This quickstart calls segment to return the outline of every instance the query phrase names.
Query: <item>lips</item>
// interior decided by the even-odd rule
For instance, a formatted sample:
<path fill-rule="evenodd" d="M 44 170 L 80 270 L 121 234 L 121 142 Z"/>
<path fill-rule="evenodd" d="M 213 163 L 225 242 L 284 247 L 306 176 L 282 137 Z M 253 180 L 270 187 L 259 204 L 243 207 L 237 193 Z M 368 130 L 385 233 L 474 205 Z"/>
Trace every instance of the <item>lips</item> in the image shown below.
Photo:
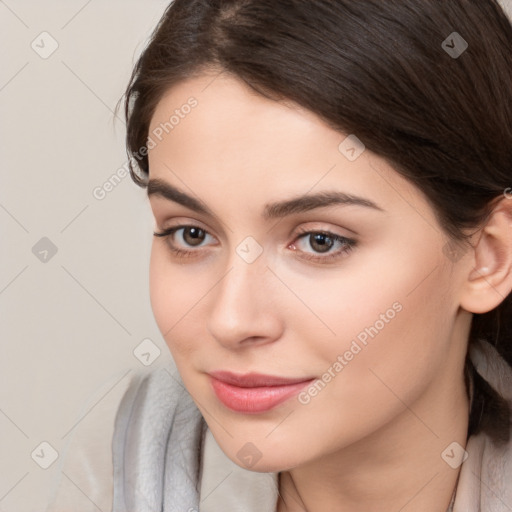
<path fill-rule="evenodd" d="M 289 378 L 255 373 L 243 374 L 237 374 L 226 371 L 214 371 L 209 374 L 216 379 L 235 386 L 248 388 L 253 387 L 290 385 L 311 380 L 314 377 L 298 378 Z"/>
<path fill-rule="evenodd" d="M 315 377 L 291 378 L 253 373 L 243 375 L 225 371 L 210 372 L 212 388 L 219 400 L 227 407 L 234 411 L 251 414 L 265 412 L 284 402 L 296 394 L 314 379 Z"/>

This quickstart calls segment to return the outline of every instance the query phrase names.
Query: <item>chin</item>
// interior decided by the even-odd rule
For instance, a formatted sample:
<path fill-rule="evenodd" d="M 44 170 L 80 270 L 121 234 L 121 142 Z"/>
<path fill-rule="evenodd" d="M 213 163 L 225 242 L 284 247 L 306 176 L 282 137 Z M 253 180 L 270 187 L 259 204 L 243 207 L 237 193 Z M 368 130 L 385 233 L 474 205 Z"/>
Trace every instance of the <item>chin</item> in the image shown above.
<path fill-rule="evenodd" d="M 297 462 L 292 464 L 286 457 L 281 458 L 273 456 L 271 460 L 265 460 L 264 461 L 265 457 L 263 457 L 256 463 L 250 467 L 246 466 L 235 456 L 234 458 L 229 457 L 233 462 L 242 468 L 251 471 L 261 473 L 276 473 L 289 470 L 301 464 Z"/>
<path fill-rule="evenodd" d="M 217 443 L 226 456 L 234 463 L 242 468 L 255 472 L 267 473 L 272 472 L 278 472 L 288 470 L 305 463 L 304 453 L 299 453 L 295 446 L 290 445 L 286 446 L 280 443 L 277 447 L 271 443 L 257 442 L 247 442 L 229 438 L 231 439 L 221 444 Z M 244 462 L 244 455 L 253 456 L 256 460 L 253 462 Z"/>

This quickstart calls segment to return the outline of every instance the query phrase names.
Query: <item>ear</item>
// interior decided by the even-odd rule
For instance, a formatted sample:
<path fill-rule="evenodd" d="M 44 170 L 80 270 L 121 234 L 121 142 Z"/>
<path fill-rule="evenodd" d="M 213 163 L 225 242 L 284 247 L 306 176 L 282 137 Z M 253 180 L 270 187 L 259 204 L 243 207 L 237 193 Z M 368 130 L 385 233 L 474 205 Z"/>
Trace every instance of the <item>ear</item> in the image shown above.
<path fill-rule="evenodd" d="M 473 246 L 473 257 L 468 260 L 468 266 L 467 277 L 464 283 L 462 293 L 460 305 L 467 311 L 479 314 L 488 312 L 495 308 L 511 293 L 512 287 L 512 197 L 504 196 L 494 207 L 484 226 L 479 231 L 476 237 L 476 242 Z"/>

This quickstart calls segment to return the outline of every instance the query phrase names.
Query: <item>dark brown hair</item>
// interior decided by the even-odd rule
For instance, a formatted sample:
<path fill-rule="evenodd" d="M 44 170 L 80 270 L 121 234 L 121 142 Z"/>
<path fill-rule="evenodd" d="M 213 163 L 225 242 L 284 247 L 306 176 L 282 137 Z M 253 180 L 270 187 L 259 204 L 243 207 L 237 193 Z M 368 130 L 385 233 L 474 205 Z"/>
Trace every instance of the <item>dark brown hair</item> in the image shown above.
<path fill-rule="evenodd" d="M 163 94 L 176 83 L 214 69 L 241 79 L 261 95 L 274 100 L 289 100 L 312 111 L 331 127 L 345 134 L 356 134 L 366 147 L 385 159 L 427 197 L 448 237 L 458 246 L 467 242 L 467 229 L 481 226 L 488 216 L 493 203 L 512 185 L 512 25 L 496 0 L 176 0 L 169 5 L 136 64 L 125 94 L 124 110 L 127 121 L 127 148 L 132 179 L 142 187 L 148 174 L 147 142 L 150 120 Z M 465 364 L 465 386 L 475 385 L 467 436 L 484 431 L 497 443 L 509 440 L 511 411 L 507 402 L 478 374 L 467 353 Z M 512 294 L 490 313 L 473 315 L 469 343 L 481 337 L 494 345 L 510 366 L 512 362 Z"/>

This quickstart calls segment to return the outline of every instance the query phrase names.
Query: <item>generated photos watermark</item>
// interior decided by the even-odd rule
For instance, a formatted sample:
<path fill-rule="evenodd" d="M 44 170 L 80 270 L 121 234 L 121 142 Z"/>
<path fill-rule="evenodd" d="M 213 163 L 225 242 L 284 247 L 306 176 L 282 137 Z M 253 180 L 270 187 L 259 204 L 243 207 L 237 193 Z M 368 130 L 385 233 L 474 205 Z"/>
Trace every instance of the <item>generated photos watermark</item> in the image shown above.
<path fill-rule="evenodd" d="M 374 339 L 396 316 L 403 308 L 402 304 L 396 301 L 385 312 L 380 314 L 379 318 L 370 327 L 366 327 L 361 331 L 357 335 L 351 342 L 350 347 L 342 355 L 338 355 L 336 359 L 330 367 L 317 379 L 309 385 L 307 389 L 298 394 L 298 400 L 301 404 L 306 405 L 325 388 L 327 384 L 335 378 L 354 358 L 358 354 L 367 346 L 370 339 Z"/>

